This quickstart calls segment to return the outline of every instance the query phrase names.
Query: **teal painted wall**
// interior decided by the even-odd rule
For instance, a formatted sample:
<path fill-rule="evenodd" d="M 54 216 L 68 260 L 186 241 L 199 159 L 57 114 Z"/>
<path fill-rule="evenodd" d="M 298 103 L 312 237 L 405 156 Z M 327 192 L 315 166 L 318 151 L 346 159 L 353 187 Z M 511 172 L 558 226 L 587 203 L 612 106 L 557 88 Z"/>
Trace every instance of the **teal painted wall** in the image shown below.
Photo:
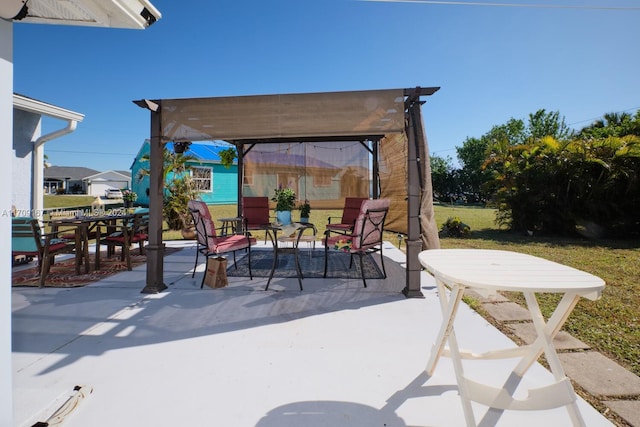
<path fill-rule="evenodd" d="M 237 204 L 237 165 L 235 164 L 228 169 L 217 162 L 190 162 L 189 166 L 198 166 L 212 168 L 212 191 L 208 192 L 204 192 L 200 194 L 201 199 L 208 204 Z M 140 169 L 148 169 L 149 165 L 147 161 L 140 161 L 141 157 L 149 153 L 149 144 L 145 143 L 141 148 L 139 153 L 131 167 L 132 179 L 132 188 L 138 195 L 137 204 L 148 206 L 149 200 L 148 196 L 149 180 L 148 175 L 138 179 Z"/>
<path fill-rule="evenodd" d="M 228 169 L 220 164 L 215 164 L 203 162 L 199 163 L 189 164 L 194 166 L 213 167 L 212 178 L 212 192 L 200 192 L 200 197 L 205 203 L 214 205 L 217 204 L 237 204 L 237 193 L 238 189 L 237 182 L 237 165 L 233 165 Z"/>

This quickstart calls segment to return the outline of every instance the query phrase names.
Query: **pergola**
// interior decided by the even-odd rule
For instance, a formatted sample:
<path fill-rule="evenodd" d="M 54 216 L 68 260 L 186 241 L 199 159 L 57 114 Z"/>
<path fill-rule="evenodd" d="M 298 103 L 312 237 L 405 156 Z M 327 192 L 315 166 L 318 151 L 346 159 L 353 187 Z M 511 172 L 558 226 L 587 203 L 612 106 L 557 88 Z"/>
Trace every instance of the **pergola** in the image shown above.
<path fill-rule="evenodd" d="M 374 196 L 392 198 L 392 211 L 406 213 L 406 221 L 397 221 L 394 230 L 406 234 L 407 261 L 404 294 L 408 297 L 421 297 L 419 251 L 439 247 L 438 232 L 433 213 L 433 198 L 427 141 L 421 113 L 422 97 L 432 95 L 439 87 L 417 88 L 340 92 L 151 100 L 132 101 L 137 105 L 150 111 L 150 182 L 149 195 L 150 223 L 146 285 L 142 293 L 156 293 L 166 289 L 163 279 L 162 209 L 164 184 L 162 180 L 163 156 L 163 145 L 168 142 L 182 142 L 222 140 L 235 145 L 238 152 L 238 200 L 241 200 L 243 188 L 243 159 L 245 154 L 258 144 L 304 143 L 357 141 L 372 146 L 374 173 Z M 402 151 L 407 162 L 387 161 L 398 170 L 388 175 L 403 178 L 402 188 L 381 185 L 382 191 L 378 194 L 377 169 L 379 153 L 389 144 L 392 152 Z"/>

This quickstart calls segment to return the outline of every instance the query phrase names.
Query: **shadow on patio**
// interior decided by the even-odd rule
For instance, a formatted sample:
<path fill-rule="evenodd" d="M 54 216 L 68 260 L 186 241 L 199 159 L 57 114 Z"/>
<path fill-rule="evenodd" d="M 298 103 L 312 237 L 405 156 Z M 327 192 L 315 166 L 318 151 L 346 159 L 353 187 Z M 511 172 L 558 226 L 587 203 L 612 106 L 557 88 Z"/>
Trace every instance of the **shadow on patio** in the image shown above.
<path fill-rule="evenodd" d="M 431 277 L 422 272 L 423 299 L 406 299 L 400 292 L 404 282 L 404 254 L 389 244 L 384 245 L 388 279 L 368 281 L 369 288 L 363 288 L 360 278 L 334 280 L 305 278 L 303 292 L 299 291 L 296 278 L 274 279 L 271 290 L 265 292 L 266 278 L 230 278 L 230 287 L 219 289 L 200 289 L 201 271 L 191 278 L 195 252 L 189 243 L 183 250 L 166 257 L 164 266 L 167 291 L 154 295 L 141 295 L 146 273 L 144 266 L 83 288 L 13 289 L 13 348 L 15 420 L 20 425 L 31 425 L 56 409 L 55 403 L 77 384 L 92 386 L 93 394 L 68 418 L 66 426 L 153 425 L 313 426 L 317 425 L 390 426 L 464 425 L 464 420 L 451 363 L 443 361 L 431 379 L 423 372 L 442 317 Z M 481 350 L 514 345 L 473 311 L 464 307 L 459 315 L 458 338 Z M 563 425 L 569 420 L 564 408 L 533 413 L 509 412 L 500 416 L 498 425 Z M 491 383 L 500 384 L 504 361 L 469 368 L 469 375 Z M 586 403 L 579 403 L 589 425 L 611 425 Z M 532 378 L 523 380 L 525 387 L 547 381 L 551 375 L 541 366 L 534 366 Z M 478 405 L 479 420 L 487 409 Z"/>

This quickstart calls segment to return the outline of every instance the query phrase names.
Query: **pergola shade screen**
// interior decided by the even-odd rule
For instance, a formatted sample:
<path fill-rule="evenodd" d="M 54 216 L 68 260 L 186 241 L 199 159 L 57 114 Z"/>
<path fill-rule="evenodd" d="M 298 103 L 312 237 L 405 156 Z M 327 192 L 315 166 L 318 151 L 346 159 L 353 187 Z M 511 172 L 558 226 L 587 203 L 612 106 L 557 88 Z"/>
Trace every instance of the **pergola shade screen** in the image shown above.
<path fill-rule="evenodd" d="M 402 89 L 365 91 L 225 97 L 181 99 L 165 99 L 161 100 L 162 134 L 165 141 L 244 140 L 300 137 L 323 137 L 377 135 L 404 131 L 404 95 Z"/>
<path fill-rule="evenodd" d="M 406 287 L 403 291 L 408 297 L 421 297 L 419 250 L 439 247 L 437 228 L 434 221 L 427 141 L 422 121 L 420 97 L 433 95 L 440 87 L 320 93 L 151 100 L 136 100 L 135 104 L 151 111 L 150 188 L 150 226 L 147 269 L 147 284 L 142 293 L 156 293 L 168 288 L 163 282 L 162 205 L 163 188 L 162 173 L 162 145 L 167 142 L 224 140 L 235 144 L 239 152 L 238 164 L 243 171 L 244 157 L 260 146 L 272 143 L 285 144 L 333 142 L 333 150 L 340 142 L 369 144 L 369 151 L 363 147 L 363 151 L 373 154 L 373 165 L 375 171 L 377 159 L 381 157 L 380 174 L 381 197 L 391 197 L 393 214 L 390 219 L 389 228 L 406 229 L 407 239 Z M 276 178 L 270 185 L 289 184 L 290 175 Z M 297 170 L 293 166 L 294 176 L 307 178 L 308 171 Z M 378 156 L 378 140 L 385 147 L 383 156 Z M 406 160 L 394 159 L 401 151 Z M 402 217 L 406 217 L 406 227 L 401 226 Z M 369 175 L 364 165 L 359 172 Z M 309 157 L 305 151 L 304 157 L 308 167 Z M 239 188 L 246 190 L 245 183 L 241 181 Z M 374 174 L 374 191 L 378 175 Z M 252 160 L 248 157 L 248 169 Z"/>
<path fill-rule="evenodd" d="M 313 209 L 320 208 L 342 209 L 345 197 L 369 197 L 370 169 L 370 152 L 358 141 L 338 141 L 324 142 L 318 141 L 304 143 L 296 142 L 255 144 L 244 157 L 244 173 L 242 195 L 247 196 L 264 196 L 273 197 L 275 188 L 286 187 L 294 190 L 300 202 L 308 199 Z"/>

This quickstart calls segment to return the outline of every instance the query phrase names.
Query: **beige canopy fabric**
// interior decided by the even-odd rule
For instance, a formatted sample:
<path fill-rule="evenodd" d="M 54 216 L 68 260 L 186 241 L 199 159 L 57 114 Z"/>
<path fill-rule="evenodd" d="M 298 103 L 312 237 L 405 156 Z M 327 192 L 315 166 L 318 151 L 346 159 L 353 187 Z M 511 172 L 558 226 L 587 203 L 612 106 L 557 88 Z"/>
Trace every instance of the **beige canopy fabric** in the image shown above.
<path fill-rule="evenodd" d="M 405 132 L 398 134 L 391 134 L 382 139 L 380 145 L 379 173 L 380 177 L 380 198 L 387 198 L 391 200 L 391 204 L 388 216 L 385 225 L 386 229 L 405 234 L 407 234 L 407 184 L 409 179 L 407 168 L 407 140 Z"/>
<path fill-rule="evenodd" d="M 390 90 L 272 95 L 182 99 L 166 99 L 161 101 L 162 134 L 166 141 L 236 140 L 283 138 L 383 135 L 387 133 L 402 132 L 404 128 L 404 101 L 403 90 Z"/>
<path fill-rule="evenodd" d="M 240 177 L 239 188 L 263 194 L 272 187 L 282 185 L 295 185 L 299 195 L 311 196 L 320 206 L 327 202 L 330 192 L 334 202 L 348 195 L 378 195 L 376 185 L 380 184 L 381 196 L 392 200 L 388 229 L 406 233 L 407 260 L 405 296 L 421 298 L 419 250 L 439 247 L 437 231 L 433 216 L 432 193 L 428 167 L 428 148 L 421 115 L 421 97 L 432 95 L 439 87 L 417 88 L 343 92 L 154 100 L 136 100 L 135 104 L 151 111 L 150 142 L 150 227 L 147 270 L 147 284 L 142 293 L 156 293 L 166 289 L 163 278 L 162 209 L 163 184 L 162 179 L 162 147 L 165 142 L 225 140 L 237 145 L 240 155 L 238 162 L 241 170 L 250 174 Z M 354 164 L 344 165 L 339 148 L 357 147 L 357 143 L 368 160 L 355 156 Z M 338 150 L 332 159 L 322 166 L 321 150 Z M 290 151 L 277 162 L 273 161 L 283 149 Z M 270 168 L 269 181 L 260 177 Z M 256 175 L 261 181 L 262 189 L 256 186 Z M 368 177 L 374 186 L 368 189 Z M 268 148 L 277 153 L 265 153 Z M 311 143 L 314 147 L 302 147 Z"/>

